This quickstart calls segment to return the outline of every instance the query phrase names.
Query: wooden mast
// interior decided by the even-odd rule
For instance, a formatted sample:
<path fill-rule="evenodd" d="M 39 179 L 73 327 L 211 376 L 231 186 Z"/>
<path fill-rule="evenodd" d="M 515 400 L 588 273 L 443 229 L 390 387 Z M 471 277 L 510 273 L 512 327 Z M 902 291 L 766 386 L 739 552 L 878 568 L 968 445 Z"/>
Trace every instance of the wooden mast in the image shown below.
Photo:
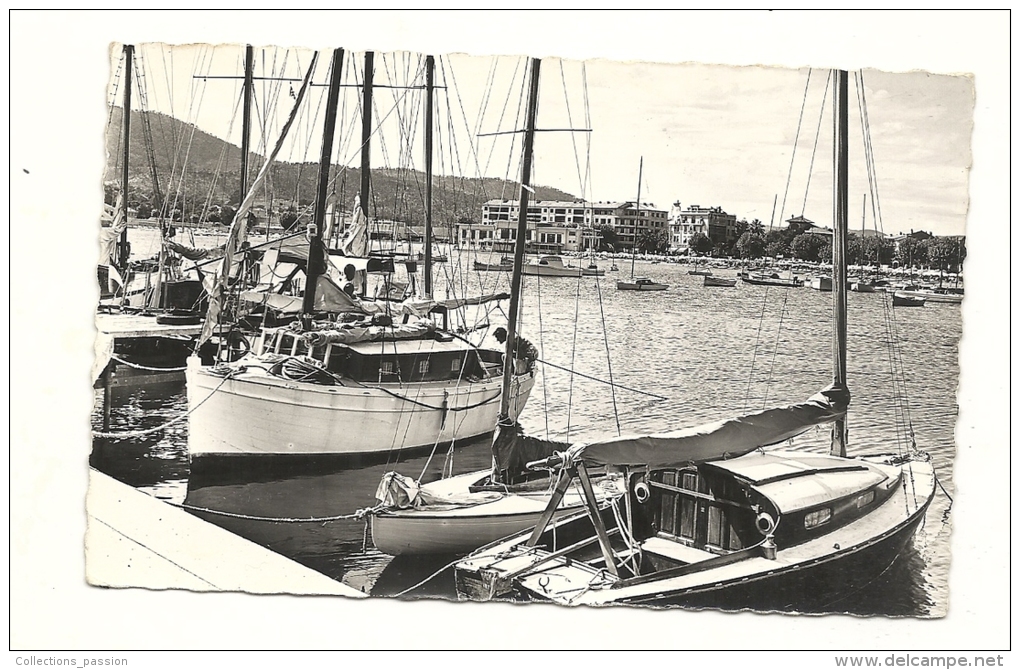
<path fill-rule="evenodd" d="M 122 273 L 127 269 L 129 257 L 127 232 L 128 210 L 128 188 L 130 145 L 131 94 L 134 46 L 125 43 L 123 50 L 125 61 L 125 88 L 123 108 L 123 151 L 121 185 L 121 213 L 123 218 L 124 228 L 121 233 L 118 248 L 118 255 L 117 264 Z"/>
<path fill-rule="evenodd" d="M 434 57 L 430 55 L 426 57 L 425 145 L 425 223 L 424 246 L 424 268 L 423 273 L 425 297 L 431 298 L 433 293 L 432 286 L 432 248 L 433 226 L 432 199 L 433 121 L 434 63 Z"/>
<path fill-rule="evenodd" d="M 847 389 L 847 279 L 846 252 L 848 233 L 848 86 L 847 71 L 837 70 L 835 74 L 834 100 L 834 152 L 833 217 L 834 224 L 833 243 L 833 308 L 834 314 L 833 335 L 834 383 L 840 389 Z M 830 453 L 835 456 L 846 457 L 847 435 L 846 422 L 844 417 L 834 423 Z"/>
<path fill-rule="evenodd" d="M 303 299 L 302 312 L 308 319 L 314 310 L 316 280 L 326 269 L 325 250 L 322 241 L 322 233 L 325 220 L 326 201 L 335 128 L 344 50 L 339 48 L 334 50 L 331 65 L 331 72 L 319 169 L 319 177 L 312 225 L 309 237 L 309 251 L 306 269 L 306 282 Z"/>
<path fill-rule="evenodd" d="M 360 205 L 364 220 L 367 226 L 369 212 L 368 203 L 371 184 L 371 166 L 370 143 L 372 131 L 372 93 L 374 74 L 374 52 L 369 51 L 365 53 L 365 64 L 362 117 L 361 170 Z"/>
<path fill-rule="evenodd" d="M 639 164 L 639 175 L 635 216 L 634 226 L 632 236 L 632 256 L 631 279 L 634 279 L 634 273 L 636 256 L 637 242 L 637 230 L 640 213 L 640 203 L 641 187 L 643 168 L 643 156 L 641 156 Z"/>
<path fill-rule="evenodd" d="M 243 106 L 240 173 L 240 198 L 243 200 L 248 190 L 248 163 L 250 147 L 251 113 L 253 90 L 253 49 L 252 45 L 247 45 L 245 53 L 245 63 L 243 87 Z"/>
<path fill-rule="evenodd" d="M 499 414 L 496 439 L 501 428 L 514 425 L 510 420 L 511 385 L 516 372 L 515 348 L 517 327 L 520 306 L 522 275 L 527 229 L 527 215 L 529 198 L 536 118 L 537 114 L 538 92 L 541 60 L 532 59 L 524 138 L 518 220 L 517 224 L 511 287 L 510 307 L 508 317 Z M 493 480 L 499 481 L 500 472 L 494 458 Z"/>

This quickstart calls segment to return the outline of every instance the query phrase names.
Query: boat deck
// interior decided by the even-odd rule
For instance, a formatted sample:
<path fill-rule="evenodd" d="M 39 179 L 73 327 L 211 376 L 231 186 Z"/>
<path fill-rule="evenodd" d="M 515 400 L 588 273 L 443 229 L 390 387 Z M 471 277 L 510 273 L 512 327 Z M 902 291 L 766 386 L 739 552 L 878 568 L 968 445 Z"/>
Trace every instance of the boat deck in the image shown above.
<path fill-rule="evenodd" d="M 203 591 L 233 591 L 267 594 L 338 595 L 363 599 L 365 594 L 139 491 L 95 470 L 91 470 L 87 501 L 86 574 L 89 583 L 96 586 Z"/>
<path fill-rule="evenodd" d="M 97 313 L 96 318 L 96 326 L 99 333 L 117 338 L 162 337 L 180 337 L 185 338 L 200 335 L 202 328 L 202 324 L 192 325 L 169 325 L 157 323 L 155 315 L 129 314 L 117 314 Z"/>

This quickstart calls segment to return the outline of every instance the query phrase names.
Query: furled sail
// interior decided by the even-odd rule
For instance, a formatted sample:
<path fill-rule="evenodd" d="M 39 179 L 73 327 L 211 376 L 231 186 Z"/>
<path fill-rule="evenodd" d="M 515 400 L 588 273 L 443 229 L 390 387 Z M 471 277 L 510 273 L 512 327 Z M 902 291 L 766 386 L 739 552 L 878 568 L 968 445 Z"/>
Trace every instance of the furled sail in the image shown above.
<path fill-rule="evenodd" d="M 668 433 L 636 436 L 624 436 L 595 442 L 574 444 L 566 452 L 566 457 L 573 463 L 583 462 L 588 465 L 603 465 L 660 468 L 681 467 L 687 464 L 740 456 L 758 448 L 778 443 L 802 433 L 814 426 L 834 421 L 845 416 L 850 400 L 850 390 L 833 385 L 819 392 L 806 401 Z"/>
<path fill-rule="evenodd" d="M 124 215 L 122 203 L 123 194 L 118 196 L 116 205 L 114 207 L 112 223 L 110 227 L 101 229 L 100 236 L 100 252 L 99 265 L 105 265 L 114 266 L 117 260 L 117 243 L 121 234 L 127 228 L 127 221 Z M 104 209 L 109 206 L 104 205 Z"/>
<path fill-rule="evenodd" d="M 355 198 L 353 219 L 346 230 L 344 238 L 339 244 L 339 248 L 345 256 L 363 257 L 368 255 L 368 229 L 367 220 L 361 208 L 360 195 Z"/>
<path fill-rule="evenodd" d="M 290 114 L 272 151 L 253 182 L 235 215 L 225 245 L 223 259 L 211 285 L 207 287 L 210 296 L 208 309 L 202 332 L 199 338 L 199 346 L 211 337 L 218 323 L 224 294 L 230 279 L 235 256 L 247 236 L 248 214 L 264 183 L 270 169 L 281 149 L 288 132 L 296 117 L 317 61 L 317 54 L 313 54 L 312 59 L 297 96 Z"/>

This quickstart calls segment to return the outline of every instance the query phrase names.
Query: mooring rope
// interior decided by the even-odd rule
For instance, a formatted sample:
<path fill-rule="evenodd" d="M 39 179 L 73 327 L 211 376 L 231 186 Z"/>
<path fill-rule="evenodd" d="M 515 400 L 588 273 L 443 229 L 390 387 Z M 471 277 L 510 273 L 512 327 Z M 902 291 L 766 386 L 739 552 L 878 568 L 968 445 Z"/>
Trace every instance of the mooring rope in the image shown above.
<path fill-rule="evenodd" d="M 230 375 L 226 375 L 215 388 L 211 391 L 207 397 L 185 413 L 159 426 L 153 428 L 134 431 L 111 433 L 92 430 L 92 436 L 95 437 L 110 439 L 124 439 L 143 436 L 161 431 L 187 418 L 192 413 L 200 407 L 212 397 L 230 377 Z"/>
<path fill-rule="evenodd" d="M 186 370 L 188 366 L 178 367 L 152 367 L 130 362 L 115 356 L 110 356 L 110 359 L 116 362 L 127 366 L 131 368 L 148 371 L 165 372 L 178 372 Z"/>
<path fill-rule="evenodd" d="M 187 510 L 211 514 L 225 517 L 256 521 L 290 523 L 324 523 L 343 520 L 358 520 L 386 508 L 385 504 L 373 507 L 360 509 L 350 514 L 321 517 L 270 517 L 228 512 L 181 503 L 170 502 L 169 504 Z"/>

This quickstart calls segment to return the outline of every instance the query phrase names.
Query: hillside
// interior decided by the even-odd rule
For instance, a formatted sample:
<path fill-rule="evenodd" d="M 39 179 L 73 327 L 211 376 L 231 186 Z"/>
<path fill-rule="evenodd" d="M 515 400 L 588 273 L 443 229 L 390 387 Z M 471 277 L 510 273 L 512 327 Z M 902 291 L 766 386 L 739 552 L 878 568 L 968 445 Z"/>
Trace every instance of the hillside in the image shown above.
<path fill-rule="evenodd" d="M 144 142 L 144 125 L 146 116 L 152 134 L 157 172 L 162 192 L 166 193 L 173 177 L 173 185 L 184 184 L 183 199 L 178 195 L 177 203 L 186 216 L 200 213 L 207 198 L 214 204 L 237 204 L 240 199 L 240 148 L 184 122 L 159 113 L 132 111 L 129 167 L 129 203 L 134 205 L 153 202 L 151 170 Z M 493 198 L 515 198 L 519 188 L 516 183 L 498 179 L 436 176 L 433 187 L 433 214 L 437 224 L 479 219 L 483 202 Z M 418 223 L 424 218 L 424 175 L 421 171 L 381 168 L 372 170 L 373 193 L 371 206 L 374 217 Z M 311 204 L 316 189 L 317 163 L 279 163 L 270 172 L 267 196 L 278 207 L 285 202 L 296 201 L 303 205 Z M 105 182 L 119 184 L 121 145 L 121 108 L 114 108 L 107 136 L 108 167 Z M 360 169 L 352 167 L 341 170 L 334 165 L 332 177 L 339 173 L 335 189 L 345 208 L 350 209 L 360 186 Z M 575 196 L 550 187 L 535 186 L 537 199 L 575 200 Z M 251 179 L 265 159 L 252 152 L 249 162 Z M 186 151 L 187 160 L 182 179 L 180 171 Z M 108 200 L 114 197 L 114 188 L 108 188 Z M 174 153 L 180 156 L 175 167 Z"/>

